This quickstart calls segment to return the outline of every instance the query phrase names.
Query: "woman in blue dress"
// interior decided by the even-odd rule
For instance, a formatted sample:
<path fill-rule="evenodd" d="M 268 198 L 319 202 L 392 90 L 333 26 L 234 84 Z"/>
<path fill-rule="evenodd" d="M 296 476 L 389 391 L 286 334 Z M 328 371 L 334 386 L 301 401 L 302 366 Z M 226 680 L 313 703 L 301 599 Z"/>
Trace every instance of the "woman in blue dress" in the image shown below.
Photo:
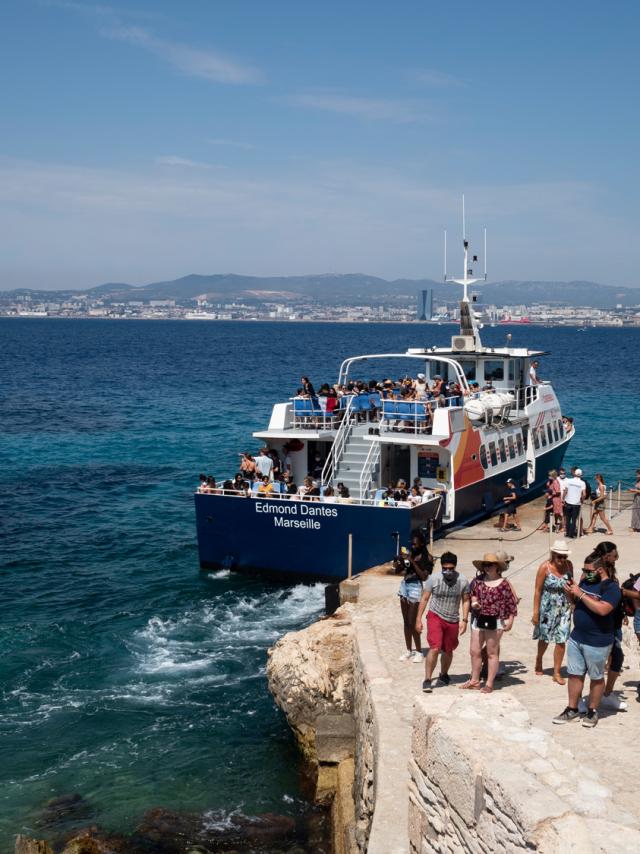
<path fill-rule="evenodd" d="M 569 559 L 570 552 L 565 540 L 556 540 L 553 544 L 549 560 L 545 561 L 538 569 L 535 584 L 532 624 L 534 624 L 533 639 L 538 640 L 535 671 L 538 676 L 543 674 L 543 656 L 550 642 L 555 644 L 554 653 L 553 681 L 560 685 L 565 685 L 565 680 L 560 673 L 571 626 L 571 606 L 563 586 L 573 578 L 573 567 Z"/>

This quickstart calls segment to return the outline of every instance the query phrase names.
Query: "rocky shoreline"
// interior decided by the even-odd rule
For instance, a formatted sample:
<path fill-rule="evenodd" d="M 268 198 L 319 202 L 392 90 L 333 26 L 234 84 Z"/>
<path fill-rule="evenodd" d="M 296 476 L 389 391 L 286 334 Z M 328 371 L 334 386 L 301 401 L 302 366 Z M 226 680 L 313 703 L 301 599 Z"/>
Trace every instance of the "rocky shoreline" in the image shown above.
<path fill-rule="evenodd" d="M 269 813 L 247 816 L 233 814 L 222 820 L 216 820 L 213 813 L 181 813 L 162 807 L 147 811 L 132 834 L 110 833 L 96 825 L 88 825 L 65 831 L 52 826 L 46 834 L 48 841 L 18 834 L 15 845 L 15 854 L 187 854 L 214 854 L 218 852 L 255 852 L 259 854 L 305 854 L 310 851 L 328 854 L 326 810 L 314 809 L 297 818 Z M 80 795 L 74 794 L 53 800 L 45 806 L 42 814 L 51 818 L 57 813 L 62 820 L 73 821 L 74 810 L 87 807 Z"/>
<path fill-rule="evenodd" d="M 365 686 L 365 678 L 358 659 L 353 621 L 354 606 L 347 602 L 333 614 L 300 631 L 288 633 L 269 650 L 267 673 L 270 691 L 287 718 L 308 768 L 309 776 L 315 782 L 313 800 L 329 808 L 331 832 L 331 849 L 334 854 L 349 854 L 366 851 L 374 802 L 374 721 Z M 348 583 L 343 583 L 342 600 L 349 595 Z"/>

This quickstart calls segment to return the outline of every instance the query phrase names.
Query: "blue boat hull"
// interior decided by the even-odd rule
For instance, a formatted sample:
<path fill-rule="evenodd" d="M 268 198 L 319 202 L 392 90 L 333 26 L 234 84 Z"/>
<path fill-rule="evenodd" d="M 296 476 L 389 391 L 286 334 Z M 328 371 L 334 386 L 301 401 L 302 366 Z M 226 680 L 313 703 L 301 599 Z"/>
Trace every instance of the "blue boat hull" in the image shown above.
<path fill-rule="evenodd" d="M 195 504 L 200 566 L 204 569 L 227 568 L 278 578 L 315 581 L 336 581 L 346 578 L 348 573 L 348 536 L 353 535 L 352 570 L 354 574 L 388 561 L 395 555 L 397 543 L 408 546 L 412 533 L 421 529 L 427 534 L 432 519 L 436 536 L 448 527 L 472 523 L 486 517 L 501 507 L 506 477 L 505 471 L 456 491 L 455 521 L 444 527 L 441 520 L 441 501 L 437 499 L 414 508 L 401 508 L 284 500 L 265 500 L 223 495 L 195 494 Z M 546 483 L 548 470 L 560 467 L 568 445 L 568 441 L 537 457 L 537 479 L 521 496 L 521 502 L 532 500 L 541 494 Z M 509 470 L 509 475 L 519 482 L 526 480 L 527 469 L 525 464 Z"/>
<path fill-rule="evenodd" d="M 353 535 L 352 572 L 356 573 L 389 560 L 395 555 L 397 539 L 403 545 L 408 544 L 412 531 L 428 525 L 438 512 L 440 504 L 438 499 L 411 509 L 282 500 L 265 500 L 218 495 L 196 494 L 195 499 L 200 565 L 204 568 L 225 567 L 277 577 L 293 577 L 297 579 L 334 581 L 346 578 L 348 573 L 348 536 Z"/>

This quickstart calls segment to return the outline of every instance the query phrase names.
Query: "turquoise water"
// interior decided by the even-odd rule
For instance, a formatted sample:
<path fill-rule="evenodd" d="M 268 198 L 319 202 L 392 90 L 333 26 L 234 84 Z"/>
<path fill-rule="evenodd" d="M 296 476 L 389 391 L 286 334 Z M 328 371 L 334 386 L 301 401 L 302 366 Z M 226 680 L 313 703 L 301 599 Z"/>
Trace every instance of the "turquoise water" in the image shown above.
<path fill-rule="evenodd" d="M 159 805 L 222 816 L 270 811 L 297 816 L 307 808 L 300 787 L 297 755 L 287 726 L 265 689 L 266 649 L 285 631 L 305 626 L 322 612 L 323 587 L 280 586 L 218 572 L 198 572 L 192 497 L 198 473 L 234 471 L 238 451 L 256 445 L 249 435 L 266 424 L 273 401 L 286 399 L 306 372 L 316 383 L 336 377 L 340 359 L 361 352 L 400 352 L 410 346 L 446 343 L 454 328 L 387 325 L 0 320 L 0 500 L 2 604 L 0 678 L 0 850 L 10 850 L 15 832 L 48 835 L 38 825 L 43 805 L 51 798 L 80 792 L 94 821 L 111 830 L 131 831 L 146 810 Z M 634 426 L 639 398 L 635 379 L 640 330 L 558 330 L 510 327 L 514 345 L 554 350 L 541 361 L 540 376 L 553 380 L 566 413 L 576 418 L 577 435 L 565 462 L 582 466 L 588 476 L 599 469 L 610 479 L 630 479 L 640 461 L 640 440 Z M 485 344 L 504 344 L 505 329 L 484 330 Z"/>

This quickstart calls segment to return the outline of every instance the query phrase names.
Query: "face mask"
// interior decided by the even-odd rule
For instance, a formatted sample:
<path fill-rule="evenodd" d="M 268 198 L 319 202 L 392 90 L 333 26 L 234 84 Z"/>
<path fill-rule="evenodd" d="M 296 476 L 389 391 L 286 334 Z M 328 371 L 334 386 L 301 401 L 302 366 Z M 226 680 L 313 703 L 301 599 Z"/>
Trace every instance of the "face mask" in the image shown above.
<path fill-rule="evenodd" d="M 585 581 L 589 584 L 596 583 L 599 579 L 599 573 L 596 571 L 589 571 L 584 573 Z"/>
<path fill-rule="evenodd" d="M 442 569 L 442 576 L 446 583 L 452 585 L 455 581 L 458 575 L 457 570 L 450 569 L 446 570 Z"/>

